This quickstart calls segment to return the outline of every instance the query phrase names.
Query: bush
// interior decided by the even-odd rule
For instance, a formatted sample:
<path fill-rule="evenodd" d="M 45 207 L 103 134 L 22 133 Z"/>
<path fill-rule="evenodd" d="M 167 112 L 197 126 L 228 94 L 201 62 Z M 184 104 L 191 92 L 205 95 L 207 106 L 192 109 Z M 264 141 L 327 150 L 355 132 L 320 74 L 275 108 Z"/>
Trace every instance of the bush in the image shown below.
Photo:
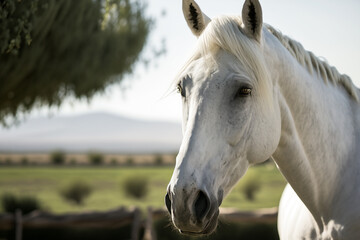
<path fill-rule="evenodd" d="M 78 205 L 82 205 L 83 204 L 85 199 L 90 195 L 93 189 L 92 189 L 91 185 L 83 181 L 78 180 L 71 183 L 67 185 L 61 189 L 60 194 L 65 200 L 72 202 Z"/>
<path fill-rule="evenodd" d="M 110 162 L 111 165 L 117 165 L 118 163 L 118 162 L 116 158 L 112 158 Z"/>
<path fill-rule="evenodd" d="M 28 165 L 29 163 L 29 159 L 26 157 L 22 157 L 20 161 L 20 164 L 23 165 Z"/>
<path fill-rule="evenodd" d="M 164 161 L 162 156 L 160 155 L 156 155 L 154 159 L 154 164 L 157 166 L 163 165 Z"/>
<path fill-rule="evenodd" d="M 65 163 L 65 161 L 66 157 L 64 152 L 62 151 L 54 151 L 56 152 L 52 152 L 50 157 L 51 161 L 51 163 L 57 165 L 61 165 Z"/>
<path fill-rule="evenodd" d="M 130 157 L 129 156 L 126 160 L 125 164 L 129 166 L 131 166 L 135 165 L 135 161 L 134 158 Z"/>
<path fill-rule="evenodd" d="M 244 195 L 246 199 L 250 201 L 254 201 L 255 199 L 255 194 L 260 190 L 261 186 L 260 177 L 255 174 L 251 172 L 248 172 L 240 182 L 240 189 Z"/>
<path fill-rule="evenodd" d="M 11 193 L 6 193 L 2 195 L 1 200 L 2 207 L 5 212 L 11 213 L 15 213 L 16 210 L 19 209 L 21 210 L 23 214 L 27 214 L 35 210 L 37 210 L 41 209 L 41 205 L 39 201 L 39 200 L 34 197 L 30 196 L 24 196 L 18 197 Z"/>
<path fill-rule="evenodd" d="M 123 184 L 123 185 L 125 192 L 127 195 L 136 199 L 141 199 L 145 197 L 147 195 L 148 191 L 148 179 L 144 177 L 138 176 L 133 176 L 126 178 Z"/>
<path fill-rule="evenodd" d="M 11 165 L 13 162 L 11 158 L 6 158 L 5 161 L 6 166 L 7 165 Z"/>
<path fill-rule="evenodd" d="M 77 160 L 75 158 L 71 158 L 73 159 L 70 159 L 69 164 L 72 165 L 77 165 Z"/>
<path fill-rule="evenodd" d="M 104 158 L 103 154 L 99 153 L 93 152 L 88 154 L 88 157 L 90 164 L 95 165 L 99 165 L 103 164 L 104 160 Z"/>

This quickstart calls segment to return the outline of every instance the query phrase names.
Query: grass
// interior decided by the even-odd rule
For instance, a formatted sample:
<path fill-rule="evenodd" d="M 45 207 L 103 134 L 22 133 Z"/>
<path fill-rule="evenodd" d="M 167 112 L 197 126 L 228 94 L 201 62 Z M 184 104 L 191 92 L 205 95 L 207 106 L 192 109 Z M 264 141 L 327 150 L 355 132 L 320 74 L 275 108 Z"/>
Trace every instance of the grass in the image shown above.
<path fill-rule="evenodd" d="M 2 166 L 0 169 L 0 195 L 7 192 L 11 192 L 20 195 L 28 195 L 37 197 L 41 202 L 43 207 L 47 210 L 56 213 L 92 210 L 107 210 L 124 206 L 137 206 L 143 209 L 150 205 L 155 208 L 164 206 L 164 197 L 167 185 L 171 177 L 173 169 L 172 167 L 121 167 L 116 168 L 104 167 L 38 167 L 34 166 L 12 167 L 6 167 Z M 254 167 L 249 170 L 256 173 L 261 179 L 262 186 L 256 197 L 254 202 L 247 201 L 240 190 L 241 181 L 232 191 L 230 195 L 223 202 L 222 207 L 231 207 L 243 210 L 250 210 L 259 208 L 272 207 L 277 206 L 283 189 L 286 182 L 273 164 Z M 59 191 L 63 185 L 76 180 L 86 181 L 93 186 L 93 193 L 88 197 L 82 206 L 78 206 L 67 202 L 60 196 Z M 148 195 L 143 199 L 139 200 L 129 197 L 125 192 L 122 187 L 125 180 L 131 176 L 142 176 L 150 180 Z"/>

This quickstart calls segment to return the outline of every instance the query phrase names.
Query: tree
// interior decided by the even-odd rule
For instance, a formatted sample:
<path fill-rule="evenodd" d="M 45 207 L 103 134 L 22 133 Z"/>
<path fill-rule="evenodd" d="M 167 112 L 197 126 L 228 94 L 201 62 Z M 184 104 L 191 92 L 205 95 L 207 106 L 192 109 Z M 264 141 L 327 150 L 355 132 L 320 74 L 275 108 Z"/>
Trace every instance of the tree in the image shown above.
<path fill-rule="evenodd" d="M 88 155 L 88 159 L 90 163 L 90 164 L 95 165 L 100 165 L 104 163 L 104 155 L 102 153 L 96 152 L 90 152 Z"/>
<path fill-rule="evenodd" d="M 58 165 L 62 165 L 64 164 L 66 160 L 66 156 L 65 152 L 61 151 L 62 150 L 58 150 L 53 152 L 50 154 L 50 159 L 52 164 Z"/>
<path fill-rule="evenodd" d="M 84 98 L 89 99 L 96 93 L 102 92 L 111 84 L 121 81 L 125 74 L 131 73 L 135 62 L 139 59 L 139 55 L 145 44 L 153 21 L 144 15 L 145 6 L 136 1 L 124 0 L 78 0 L 74 1 L 60 0 L 38 0 L 26 1 L 4 0 L 0 4 L 0 123 L 6 124 L 9 117 L 15 118 L 20 113 L 26 113 L 35 107 L 60 105 L 64 98 L 72 96 L 78 99 Z"/>

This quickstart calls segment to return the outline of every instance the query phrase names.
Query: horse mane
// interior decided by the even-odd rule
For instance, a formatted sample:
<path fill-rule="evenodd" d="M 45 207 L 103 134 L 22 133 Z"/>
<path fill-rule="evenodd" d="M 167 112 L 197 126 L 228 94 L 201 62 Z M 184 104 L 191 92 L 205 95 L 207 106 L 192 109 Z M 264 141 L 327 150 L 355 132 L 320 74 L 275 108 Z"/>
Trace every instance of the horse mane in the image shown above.
<path fill-rule="evenodd" d="M 255 79 L 263 94 L 267 95 L 263 87 L 269 84 L 268 73 L 265 67 L 265 61 L 262 56 L 262 53 L 253 41 L 244 34 L 239 34 L 242 30 L 240 26 L 242 25 L 242 19 L 238 16 L 220 16 L 212 20 L 205 29 L 200 36 L 195 53 L 183 67 L 181 71 L 182 73 L 191 62 L 201 57 L 209 57 L 209 68 L 212 61 L 208 54 L 210 52 L 215 52 L 219 48 L 227 51 L 233 54 L 240 62 L 242 68 L 252 75 L 251 78 Z M 295 59 L 313 75 L 317 74 L 327 85 L 328 81 L 334 85 L 341 85 L 349 94 L 354 100 L 359 101 L 358 93 L 358 89 L 353 83 L 349 76 L 339 73 L 335 67 L 330 66 L 327 62 L 322 60 L 315 56 L 312 52 L 306 51 L 302 45 L 296 41 L 291 39 L 267 24 L 264 24 L 264 28 L 277 38 L 282 45 L 286 48 Z M 179 81 L 179 74 L 176 81 Z"/>
<path fill-rule="evenodd" d="M 353 83 L 350 77 L 344 74 L 340 74 L 336 68 L 329 65 L 326 61 L 322 60 L 317 57 L 310 51 L 306 51 L 302 45 L 298 42 L 282 34 L 280 31 L 276 30 L 270 25 L 266 24 L 265 27 L 271 34 L 277 38 L 280 42 L 300 64 L 308 70 L 312 75 L 316 74 L 326 83 L 330 82 L 335 85 L 339 84 L 344 87 L 351 97 L 358 101 L 360 100 L 357 93 L 358 89 Z"/>

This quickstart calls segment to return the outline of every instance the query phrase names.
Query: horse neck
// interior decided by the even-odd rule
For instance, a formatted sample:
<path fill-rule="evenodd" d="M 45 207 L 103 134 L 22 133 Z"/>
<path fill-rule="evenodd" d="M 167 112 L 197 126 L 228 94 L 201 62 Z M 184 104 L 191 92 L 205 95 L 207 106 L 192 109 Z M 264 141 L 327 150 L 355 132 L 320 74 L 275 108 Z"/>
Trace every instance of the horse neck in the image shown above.
<path fill-rule="evenodd" d="M 269 58 L 267 62 L 273 65 L 268 68 L 274 70 L 272 74 L 275 95 L 278 99 L 281 115 L 282 132 L 278 147 L 273 156 L 280 170 L 292 187 L 312 213 L 318 223 L 332 219 L 336 215 L 347 214 L 341 213 L 342 207 L 338 204 L 353 204 L 353 195 L 360 183 L 358 173 L 360 169 L 352 169 L 360 166 L 357 156 L 356 142 L 360 139 L 360 133 L 355 128 L 360 111 L 357 103 L 350 98 L 345 90 L 330 83 L 326 84 L 320 79 L 314 79 L 316 75 L 312 75 L 292 57 L 290 53 L 272 36 L 267 36 L 264 45 L 265 56 Z M 359 195 L 354 198 L 358 199 Z"/>

